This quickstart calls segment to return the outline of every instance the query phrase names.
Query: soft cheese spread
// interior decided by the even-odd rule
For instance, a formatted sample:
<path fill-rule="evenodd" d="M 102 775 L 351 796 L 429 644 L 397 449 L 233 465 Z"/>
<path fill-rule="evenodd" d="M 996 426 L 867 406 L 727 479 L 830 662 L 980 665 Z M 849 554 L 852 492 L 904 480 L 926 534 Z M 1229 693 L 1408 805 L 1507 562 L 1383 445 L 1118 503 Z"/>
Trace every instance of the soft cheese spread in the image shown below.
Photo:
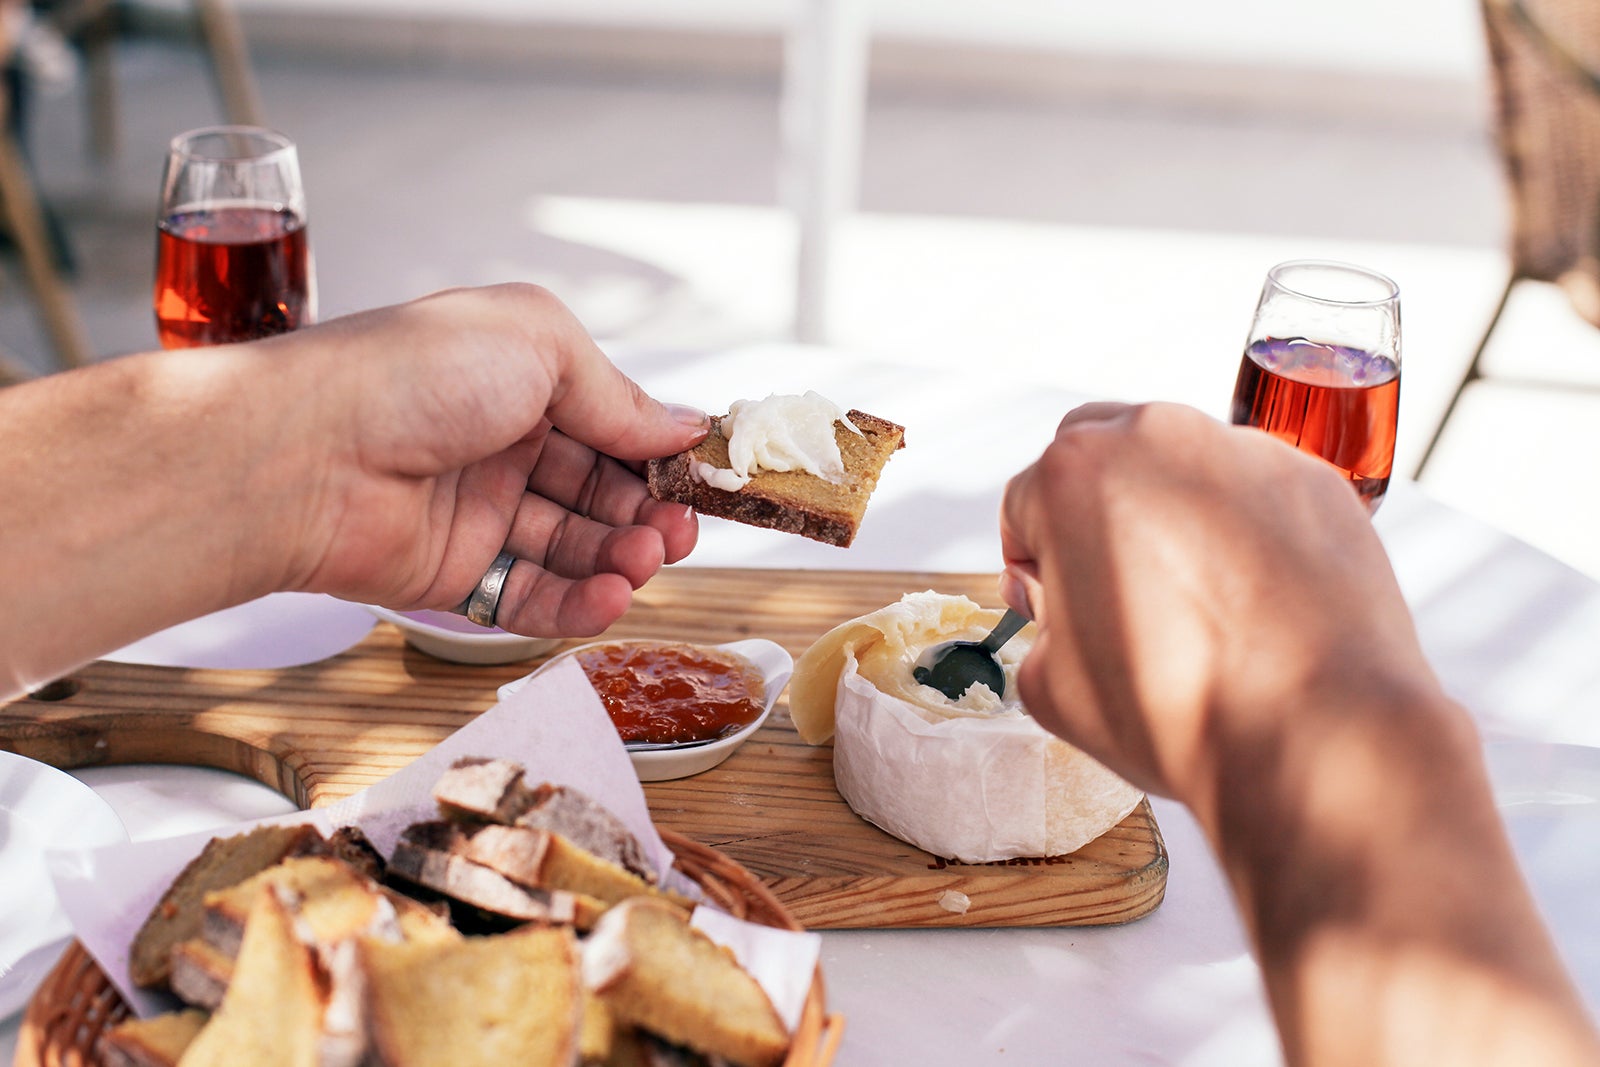
<path fill-rule="evenodd" d="M 812 390 L 803 395 L 771 395 L 760 401 L 743 400 L 734 402 L 720 424 L 721 433 L 727 438 L 730 468 L 719 468 L 702 461 L 691 462 L 691 476 L 701 482 L 732 493 L 742 489 L 758 471 L 802 471 L 837 484 L 844 477 L 844 466 L 833 428 L 836 421 L 858 435 L 862 432 L 850 422 L 841 408 Z"/>

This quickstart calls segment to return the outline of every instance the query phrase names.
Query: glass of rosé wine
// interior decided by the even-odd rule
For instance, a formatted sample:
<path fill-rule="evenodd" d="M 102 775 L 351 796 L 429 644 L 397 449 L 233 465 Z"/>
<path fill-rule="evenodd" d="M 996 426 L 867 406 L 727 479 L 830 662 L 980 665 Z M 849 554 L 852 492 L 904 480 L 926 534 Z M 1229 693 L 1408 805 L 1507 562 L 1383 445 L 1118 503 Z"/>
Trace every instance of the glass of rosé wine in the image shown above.
<path fill-rule="evenodd" d="M 169 144 L 162 181 L 153 305 L 160 343 L 165 348 L 183 348 L 251 340 L 289 331 L 315 321 L 316 295 L 314 272 L 307 239 L 305 195 L 294 143 L 277 132 L 253 126 L 213 126 L 182 133 Z"/>
<path fill-rule="evenodd" d="M 1335 262 L 1306 260 L 1281 263 L 1268 272 L 1250 330 L 1233 395 L 1231 420 L 1234 424 L 1255 426 L 1332 464 L 1344 474 L 1371 513 L 1376 511 L 1386 494 L 1394 460 L 1400 385 L 1400 318 L 1398 286 L 1386 276 L 1361 267 Z"/>

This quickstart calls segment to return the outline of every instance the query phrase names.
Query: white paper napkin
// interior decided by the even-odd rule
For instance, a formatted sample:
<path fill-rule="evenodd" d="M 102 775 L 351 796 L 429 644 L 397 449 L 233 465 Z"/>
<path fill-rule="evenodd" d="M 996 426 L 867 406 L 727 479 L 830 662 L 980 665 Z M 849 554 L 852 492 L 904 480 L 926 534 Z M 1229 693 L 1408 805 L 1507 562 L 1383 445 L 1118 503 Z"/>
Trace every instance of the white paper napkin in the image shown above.
<path fill-rule="evenodd" d="M 362 606 L 325 595 L 305 593 L 276 593 L 160 631 L 103 657 L 114 662 L 193 668 L 232 669 L 281 669 L 324 660 L 360 643 L 378 620 Z"/>

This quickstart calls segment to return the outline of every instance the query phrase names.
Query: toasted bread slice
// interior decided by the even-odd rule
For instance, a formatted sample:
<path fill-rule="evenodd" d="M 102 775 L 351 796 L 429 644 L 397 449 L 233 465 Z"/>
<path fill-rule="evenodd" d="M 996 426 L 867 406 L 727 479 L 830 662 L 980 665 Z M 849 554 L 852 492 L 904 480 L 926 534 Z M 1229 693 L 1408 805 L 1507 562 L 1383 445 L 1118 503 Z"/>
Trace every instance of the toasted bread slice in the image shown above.
<path fill-rule="evenodd" d="M 530 788 L 524 780 L 522 766 L 509 760 L 469 758 L 456 761 L 435 785 L 433 794 L 444 817 L 460 822 L 480 821 L 556 832 L 583 849 L 628 870 L 651 884 L 659 879 L 639 842 L 618 818 L 592 798 L 575 789 L 546 783 Z"/>
<path fill-rule="evenodd" d="M 576 943 L 570 929 L 526 926 L 505 934 L 467 939 L 453 944 L 387 943 L 362 938 L 356 946 L 364 976 L 366 1014 L 370 1027 L 369 1063 L 394 1067 L 463 1067 L 516 1064 L 532 1067 L 568 1067 L 577 1061 L 583 1005 Z"/>
<path fill-rule="evenodd" d="M 213 839 L 173 882 L 135 936 L 130 953 L 130 975 L 135 985 L 146 988 L 166 988 L 170 973 L 170 952 L 175 945 L 199 935 L 202 921 L 201 902 L 206 893 L 236 884 L 291 856 L 326 853 L 329 846 L 318 829 L 308 824 L 263 826 L 240 835 Z"/>
<path fill-rule="evenodd" d="M 442 821 L 414 823 L 403 832 L 388 865 L 390 874 L 487 913 L 520 922 L 565 923 L 587 931 L 607 908 L 605 903 L 586 894 L 559 889 L 522 887 L 501 873 L 468 858 L 469 835 L 457 824 Z"/>
<path fill-rule="evenodd" d="M 235 962 L 233 955 L 221 951 L 201 938 L 194 938 L 175 945 L 170 956 L 170 989 L 180 1000 L 193 1007 L 213 1011 L 220 1006 L 232 977 Z"/>
<path fill-rule="evenodd" d="M 129 1018 L 108 1030 L 101 1039 L 99 1046 L 100 1056 L 106 1067 L 174 1067 L 207 1020 L 207 1013 L 200 1011 L 188 1009 L 145 1018 Z"/>
<path fill-rule="evenodd" d="M 712 418 L 712 431 L 703 442 L 686 452 L 647 463 L 647 481 L 652 497 L 686 504 L 699 513 L 796 534 L 840 547 L 848 547 L 854 540 L 871 495 L 891 454 L 904 445 L 904 427 L 858 410 L 851 410 L 846 417 L 862 433 L 858 435 L 837 422 L 833 428 L 845 470 L 843 481 L 833 483 L 803 471 L 758 471 L 747 485 L 736 491 L 721 490 L 697 479 L 691 471 L 696 461 L 727 470 L 730 465 L 728 442 L 721 432 L 721 418 Z"/>
<path fill-rule="evenodd" d="M 592 897 L 610 906 L 633 896 L 657 896 L 689 912 L 693 903 L 653 886 L 626 869 L 581 848 L 556 832 L 522 826 L 462 825 L 465 840 L 461 846 L 464 857 L 501 874 L 517 884 L 530 889 L 563 890 Z"/>
<path fill-rule="evenodd" d="M 231 981 L 220 1007 L 181 1056 L 184 1067 L 248 1067 L 272 1065 L 287 1067 L 319 1067 L 324 1003 L 321 974 L 313 948 L 296 937 L 293 915 L 282 901 L 270 890 L 259 893 L 251 910 Z"/>
<path fill-rule="evenodd" d="M 788 1032 L 763 988 L 726 949 L 686 922 L 682 912 L 657 900 L 637 896 L 607 911 L 583 946 L 584 983 L 603 999 L 614 1017 L 680 1045 L 748 1067 L 775 1067 L 785 1059 L 790 1043 Z"/>

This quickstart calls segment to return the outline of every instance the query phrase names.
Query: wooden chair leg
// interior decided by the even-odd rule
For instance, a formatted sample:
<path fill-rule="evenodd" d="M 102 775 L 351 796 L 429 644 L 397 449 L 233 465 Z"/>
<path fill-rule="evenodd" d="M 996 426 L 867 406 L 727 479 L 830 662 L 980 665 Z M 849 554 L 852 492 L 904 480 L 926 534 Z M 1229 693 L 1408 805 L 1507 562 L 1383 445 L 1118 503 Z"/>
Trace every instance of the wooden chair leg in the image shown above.
<path fill-rule="evenodd" d="M 213 75 L 222 98 L 224 110 L 231 124 L 262 125 L 263 110 L 243 34 L 237 15 L 228 0 L 195 0 L 196 13 L 207 48 Z"/>
<path fill-rule="evenodd" d="M 74 301 L 57 268 L 46 217 L 8 116 L 12 100 L 0 89 L 0 206 L 13 241 L 21 257 L 25 275 L 61 366 L 70 368 L 89 363 L 92 353 Z"/>
<path fill-rule="evenodd" d="M 31 379 L 36 376 L 14 357 L 5 351 L 0 351 L 0 388 L 21 383 Z"/>
<path fill-rule="evenodd" d="M 112 0 L 85 0 L 81 16 L 80 40 L 85 59 L 86 83 L 90 114 L 90 147 L 95 159 L 106 160 L 114 159 L 119 147 L 119 129 L 117 117 L 114 60 L 114 45 L 117 32 L 117 12 Z"/>
<path fill-rule="evenodd" d="M 1468 367 L 1457 384 L 1444 412 L 1438 421 L 1426 448 L 1413 473 L 1413 480 L 1420 480 L 1435 452 L 1446 426 L 1453 415 L 1466 388 L 1475 381 L 1482 377 L 1481 362 L 1492 334 L 1506 309 L 1510 294 L 1518 279 L 1515 274 L 1508 278 L 1492 315 L 1474 351 Z"/>

